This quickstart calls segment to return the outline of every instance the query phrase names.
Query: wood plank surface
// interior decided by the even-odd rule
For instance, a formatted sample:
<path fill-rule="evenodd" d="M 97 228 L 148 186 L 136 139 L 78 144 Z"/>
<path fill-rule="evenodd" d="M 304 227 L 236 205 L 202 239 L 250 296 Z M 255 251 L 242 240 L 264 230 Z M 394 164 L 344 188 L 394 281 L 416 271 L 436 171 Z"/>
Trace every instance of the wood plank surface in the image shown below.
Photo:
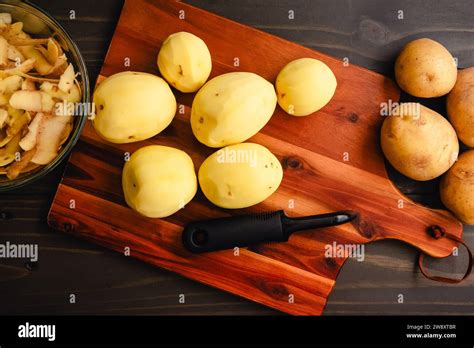
<path fill-rule="evenodd" d="M 40 243 L 41 260 L 37 267 L 26 266 L 20 262 L 10 262 L 11 268 L 1 267 L 1 278 L 16 277 L 15 281 L 2 282 L 1 295 L 14 294 L 14 296 L 2 296 L 2 304 L 13 313 L 69 313 L 202 314 L 268 314 L 272 311 L 156 269 L 74 239 L 50 231 L 45 225 L 44 218 L 60 175 L 60 170 L 32 187 L 0 197 L 0 210 L 2 214 L 2 238 Z M 414 37 L 426 35 L 437 39 L 446 44 L 459 60 L 461 66 L 473 65 L 472 32 L 469 28 L 472 9 L 469 3 L 460 1 L 455 8 L 447 0 L 429 4 L 425 1 L 402 1 L 380 10 L 372 1 L 334 1 L 261 2 L 245 1 L 234 2 L 194 1 L 196 5 L 231 18 L 342 58 L 350 55 L 351 62 L 391 75 L 393 58 L 403 43 Z M 367 245 L 365 262 L 350 261 L 346 263 L 327 307 L 326 314 L 375 313 L 387 314 L 454 313 L 474 313 L 472 280 L 457 286 L 440 285 L 421 278 L 414 264 L 415 252 L 410 248 L 397 242 L 385 241 Z M 58 16 L 78 42 L 93 74 L 97 73 L 111 36 L 105 37 L 107 32 L 111 33 L 120 5 L 119 1 L 83 2 L 73 5 L 60 1 L 38 1 L 38 3 Z M 439 200 L 436 193 L 436 182 L 417 184 L 391 171 L 391 176 L 403 191 L 416 200 L 439 208 Z M 362 18 L 380 24 L 373 31 L 377 34 L 381 29 L 388 38 L 381 42 L 360 34 L 368 27 L 358 25 Z M 446 274 L 462 271 L 463 264 L 454 257 L 431 266 Z M 69 292 L 77 292 L 81 300 L 74 305 L 68 303 L 65 298 Z M 394 18 L 394 10 L 404 9 L 407 18 L 401 22 Z M 472 229 L 465 228 L 465 238 L 473 246 Z M 296 12 L 295 21 L 289 23 L 287 15 L 289 8 Z M 186 304 L 177 303 L 179 293 L 187 294 Z M 69 20 L 69 12 L 72 8 L 77 12 L 77 20 Z M 396 300 L 399 293 L 405 294 L 405 303 L 401 305 Z M 351 9 L 350 17 L 343 16 L 348 5 Z M 339 14 L 344 20 L 334 21 L 334 13 Z M 442 103 L 435 102 L 435 107 L 442 109 Z"/>

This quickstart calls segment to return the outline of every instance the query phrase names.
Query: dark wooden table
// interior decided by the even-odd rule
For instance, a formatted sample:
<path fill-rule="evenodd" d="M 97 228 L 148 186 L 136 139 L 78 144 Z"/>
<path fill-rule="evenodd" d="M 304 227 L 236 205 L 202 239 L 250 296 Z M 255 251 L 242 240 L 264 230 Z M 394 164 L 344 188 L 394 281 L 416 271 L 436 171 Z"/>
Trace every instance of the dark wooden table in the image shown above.
<path fill-rule="evenodd" d="M 18 191 L 0 195 L 0 243 L 37 243 L 39 247 L 39 263 L 33 264 L 18 260 L 0 260 L 0 314 L 152 314 L 156 315 L 257 314 L 277 314 L 273 310 L 197 283 L 51 230 L 46 223 L 46 216 L 55 191 L 64 169 L 63 165 L 38 183 Z M 471 0 L 411 0 L 391 1 L 363 0 L 279 0 L 234 0 L 230 1 L 192 0 L 193 4 L 221 15 L 341 58 L 347 57 L 351 64 L 358 64 L 392 77 L 394 59 L 405 42 L 418 37 L 431 37 L 443 43 L 458 59 L 460 68 L 474 65 L 474 8 Z M 366 245 L 365 262 L 349 260 L 343 268 L 325 311 L 325 315 L 357 314 L 474 314 L 474 276 L 460 285 L 444 285 L 423 278 L 416 265 L 417 251 L 397 241 L 384 241 Z M 57 18 L 66 28 L 79 46 L 87 63 L 92 82 L 98 74 L 122 6 L 121 0 L 33 0 L 40 6 Z M 418 184 L 389 169 L 392 179 L 410 198 L 434 207 L 440 207 L 436 181 Z M 462 251 L 458 257 L 426 263 L 434 270 L 446 275 L 463 272 L 467 255 Z M 474 228 L 465 226 L 465 240 L 474 249 Z M 442 100 L 424 102 L 444 113 Z M 179 294 L 185 294 L 185 303 L 179 303 Z M 70 303 L 70 294 L 75 294 L 75 303 Z M 294 19 L 289 20 L 289 11 L 294 11 Z M 150 30 L 161 30 L 158 24 Z"/>

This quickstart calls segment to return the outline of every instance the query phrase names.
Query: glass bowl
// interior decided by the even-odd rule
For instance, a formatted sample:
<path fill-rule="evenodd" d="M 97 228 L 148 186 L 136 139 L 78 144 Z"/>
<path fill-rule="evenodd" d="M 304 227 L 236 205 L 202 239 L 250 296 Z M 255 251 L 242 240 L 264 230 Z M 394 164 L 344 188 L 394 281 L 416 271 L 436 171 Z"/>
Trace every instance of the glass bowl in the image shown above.
<path fill-rule="evenodd" d="M 69 62 L 73 64 L 76 72 L 79 73 L 78 78 L 82 93 L 82 101 L 83 105 L 89 105 L 90 99 L 89 81 L 86 66 L 77 46 L 74 43 L 63 27 L 50 15 L 36 6 L 26 2 L 15 0 L 3 0 L 0 6 L 0 13 L 8 12 L 12 15 L 13 21 L 20 21 L 24 23 L 23 30 L 35 38 L 50 37 L 55 33 L 55 38 L 63 48 L 65 52 Z M 13 180 L 9 180 L 6 176 L 0 176 L 0 192 L 3 192 L 25 186 L 35 181 L 49 173 L 60 164 L 60 162 L 66 158 L 78 140 L 88 117 L 87 113 L 74 116 L 74 124 L 73 129 L 67 141 L 62 146 L 57 157 L 50 163 L 31 172 L 22 174 L 17 178 Z"/>

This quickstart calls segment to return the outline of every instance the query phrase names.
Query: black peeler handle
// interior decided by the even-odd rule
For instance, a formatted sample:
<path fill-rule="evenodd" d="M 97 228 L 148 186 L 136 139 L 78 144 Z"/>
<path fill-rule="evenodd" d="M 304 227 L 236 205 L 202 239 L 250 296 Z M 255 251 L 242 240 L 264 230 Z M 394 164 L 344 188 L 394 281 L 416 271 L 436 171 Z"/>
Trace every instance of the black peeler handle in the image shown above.
<path fill-rule="evenodd" d="M 354 219 L 358 215 L 354 212 L 348 211 L 343 211 L 326 214 L 295 218 L 287 217 L 283 211 L 275 211 L 277 212 L 246 215 L 215 219 L 189 223 L 185 228 L 182 235 L 182 240 L 185 247 L 192 252 L 198 253 L 229 249 L 236 247 L 242 247 L 265 242 L 280 242 L 287 241 L 290 235 L 294 232 L 313 228 L 334 226 L 348 222 Z"/>

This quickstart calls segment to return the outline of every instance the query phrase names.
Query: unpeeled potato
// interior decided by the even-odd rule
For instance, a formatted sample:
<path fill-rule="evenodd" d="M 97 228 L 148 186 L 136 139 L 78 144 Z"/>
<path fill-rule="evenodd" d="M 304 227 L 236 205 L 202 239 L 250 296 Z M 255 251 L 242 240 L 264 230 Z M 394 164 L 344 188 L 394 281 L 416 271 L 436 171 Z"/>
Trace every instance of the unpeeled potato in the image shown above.
<path fill-rule="evenodd" d="M 427 38 L 423 38 L 409 42 L 401 51 L 396 61 L 395 68 L 395 75 L 398 85 L 406 92 L 416 97 L 429 98 L 442 96 L 448 93 L 454 87 L 457 76 L 457 68 L 453 57 L 445 47 L 436 41 Z"/>
<path fill-rule="evenodd" d="M 454 87 L 448 96 L 447 101 L 447 110 L 449 119 L 454 127 L 460 140 L 469 147 L 474 147 L 474 67 L 473 67 L 459 71 L 458 78 Z"/>
<path fill-rule="evenodd" d="M 386 157 L 393 167 L 403 174 L 415 180 L 424 181 L 433 179 L 443 174 L 453 165 L 457 158 L 459 150 L 459 144 L 455 131 L 451 125 L 445 118 L 434 111 L 417 103 L 401 103 L 398 116 L 387 116 L 383 124 L 381 132 L 381 146 Z"/>
<path fill-rule="evenodd" d="M 456 215 L 459 219 L 468 224 L 474 224 L 474 150 L 470 150 L 460 155 L 458 160 L 448 172 L 444 176 L 440 184 L 440 193 L 443 204 Z"/>

